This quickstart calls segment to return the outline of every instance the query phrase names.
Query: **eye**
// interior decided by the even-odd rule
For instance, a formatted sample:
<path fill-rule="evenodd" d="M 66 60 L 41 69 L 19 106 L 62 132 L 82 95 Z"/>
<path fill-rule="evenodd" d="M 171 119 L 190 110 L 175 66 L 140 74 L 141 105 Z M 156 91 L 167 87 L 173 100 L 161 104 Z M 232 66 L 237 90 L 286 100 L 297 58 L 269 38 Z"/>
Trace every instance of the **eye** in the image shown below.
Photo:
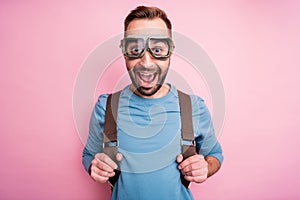
<path fill-rule="evenodd" d="M 136 44 L 136 43 L 132 43 L 128 45 L 126 49 L 127 54 L 132 55 L 136 55 L 140 54 L 143 50 L 143 47 L 139 45 Z"/>
<path fill-rule="evenodd" d="M 151 40 L 150 38 L 150 42 L 149 45 L 152 52 L 154 54 L 158 56 L 167 56 L 169 51 L 169 45 L 167 40 L 165 39 L 157 39 L 152 38 Z"/>
<path fill-rule="evenodd" d="M 125 51 L 127 55 L 138 56 L 143 51 L 144 47 L 144 40 L 140 39 L 134 39 L 130 38 L 130 39 L 125 40 Z"/>
<path fill-rule="evenodd" d="M 140 50 L 138 47 L 133 47 L 132 49 L 131 47 L 130 53 L 135 54 L 139 54 Z"/>
<path fill-rule="evenodd" d="M 152 49 L 153 52 L 157 54 L 161 53 L 162 51 L 162 49 L 158 47 L 156 47 Z"/>
<path fill-rule="evenodd" d="M 161 56 L 166 56 L 168 53 L 168 49 L 163 46 L 156 46 L 152 48 L 151 47 L 151 51 L 156 55 Z"/>

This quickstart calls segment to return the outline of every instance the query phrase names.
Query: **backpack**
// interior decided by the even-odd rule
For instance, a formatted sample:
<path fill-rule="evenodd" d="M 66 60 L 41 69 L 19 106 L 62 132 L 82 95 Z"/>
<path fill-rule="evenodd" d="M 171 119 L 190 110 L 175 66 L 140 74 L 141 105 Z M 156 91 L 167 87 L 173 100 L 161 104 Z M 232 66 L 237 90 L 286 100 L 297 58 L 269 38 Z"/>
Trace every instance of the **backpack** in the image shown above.
<path fill-rule="evenodd" d="M 107 99 L 106 109 L 106 113 L 104 125 L 103 150 L 103 152 L 109 156 L 114 162 L 118 164 L 118 169 L 115 169 L 115 176 L 108 179 L 112 190 L 121 173 L 119 163 L 116 159 L 116 155 L 118 151 L 117 124 L 115 119 L 117 119 L 118 107 L 119 99 L 121 91 L 114 93 L 109 95 Z M 192 116 L 192 107 L 191 103 L 190 96 L 178 90 L 177 89 L 178 93 L 180 110 L 181 124 L 181 152 L 184 159 L 196 154 L 196 148 L 195 144 L 193 127 Z M 181 173 L 181 181 L 183 185 L 188 189 L 190 185 L 190 182 L 186 180 Z"/>

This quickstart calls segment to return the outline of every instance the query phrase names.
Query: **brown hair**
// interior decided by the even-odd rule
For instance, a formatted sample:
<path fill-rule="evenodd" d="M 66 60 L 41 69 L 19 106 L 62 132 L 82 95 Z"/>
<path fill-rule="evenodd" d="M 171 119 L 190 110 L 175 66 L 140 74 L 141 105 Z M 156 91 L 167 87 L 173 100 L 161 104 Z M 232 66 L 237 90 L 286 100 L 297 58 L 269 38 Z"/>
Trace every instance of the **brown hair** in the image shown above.
<path fill-rule="evenodd" d="M 163 20 L 166 24 L 168 29 L 171 30 L 172 28 L 172 27 L 171 23 L 166 14 L 164 11 L 156 7 L 138 6 L 128 14 L 124 21 L 124 30 L 126 31 L 128 27 L 129 23 L 135 19 L 150 19 L 159 18 Z"/>

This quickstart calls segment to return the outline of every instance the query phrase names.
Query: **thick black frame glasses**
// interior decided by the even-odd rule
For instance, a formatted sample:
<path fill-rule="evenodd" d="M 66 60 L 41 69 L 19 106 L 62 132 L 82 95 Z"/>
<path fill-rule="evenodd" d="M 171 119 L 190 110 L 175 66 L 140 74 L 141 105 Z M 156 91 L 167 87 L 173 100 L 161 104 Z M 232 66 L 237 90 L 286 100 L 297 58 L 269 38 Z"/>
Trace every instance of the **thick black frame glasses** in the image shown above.
<path fill-rule="evenodd" d="M 123 55 L 131 59 L 135 59 L 143 57 L 147 50 L 154 58 L 159 59 L 165 59 L 171 56 L 172 53 L 175 47 L 173 42 L 172 39 L 168 38 L 155 38 L 150 37 L 146 39 L 142 38 L 138 38 L 128 37 L 121 40 L 120 49 L 121 47 L 122 51 Z"/>

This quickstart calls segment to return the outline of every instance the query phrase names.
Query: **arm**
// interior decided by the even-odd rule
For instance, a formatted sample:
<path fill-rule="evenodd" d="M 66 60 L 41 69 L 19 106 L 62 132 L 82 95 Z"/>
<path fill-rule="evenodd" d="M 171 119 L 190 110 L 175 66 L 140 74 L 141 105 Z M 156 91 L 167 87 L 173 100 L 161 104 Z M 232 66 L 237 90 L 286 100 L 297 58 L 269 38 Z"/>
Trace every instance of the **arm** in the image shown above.
<path fill-rule="evenodd" d="M 205 159 L 208 164 L 208 170 L 207 177 L 209 177 L 213 175 L 220 169 L 221 165 L 218 159 L 212 156 L 206 156 Z"/>
<path fill-rule="evenodd" d="M 213 126 L 210 114 L 207 108 L 202 99 L 196 96 L 191 96 L 192 103 L 193 109 L 193 121 L 195 138 L 197 149 L 197 154 L 186 159 L 187 160 L 182 161 L 182 155 L 177 156 L 178 167 L 187 180 L 192 182 L 201 183 L 205 181 L 209 177 L 215 174 L 220 168 L 223 160 L 222 149 L 216 137 Z"/>
<path fill-rule="evenodd" d="M 85 146 L 83 151 L 82 160 L 85 169 L 89 174 L 94 181 L 102 183 L 106 182 L 109 178 L 115 175 L 114 170 L 117 166 L 108 156 L 103 153 L 102 145 L 103 131 L 104 122 L 105 114 L 106 101 L 108 95 L 101 95 L 98 100 L 93 111 L 90 119 L 89 130 L 89 135 Z M 122 159 L 121 155 L 117 155 L 117 161 Z"/>

